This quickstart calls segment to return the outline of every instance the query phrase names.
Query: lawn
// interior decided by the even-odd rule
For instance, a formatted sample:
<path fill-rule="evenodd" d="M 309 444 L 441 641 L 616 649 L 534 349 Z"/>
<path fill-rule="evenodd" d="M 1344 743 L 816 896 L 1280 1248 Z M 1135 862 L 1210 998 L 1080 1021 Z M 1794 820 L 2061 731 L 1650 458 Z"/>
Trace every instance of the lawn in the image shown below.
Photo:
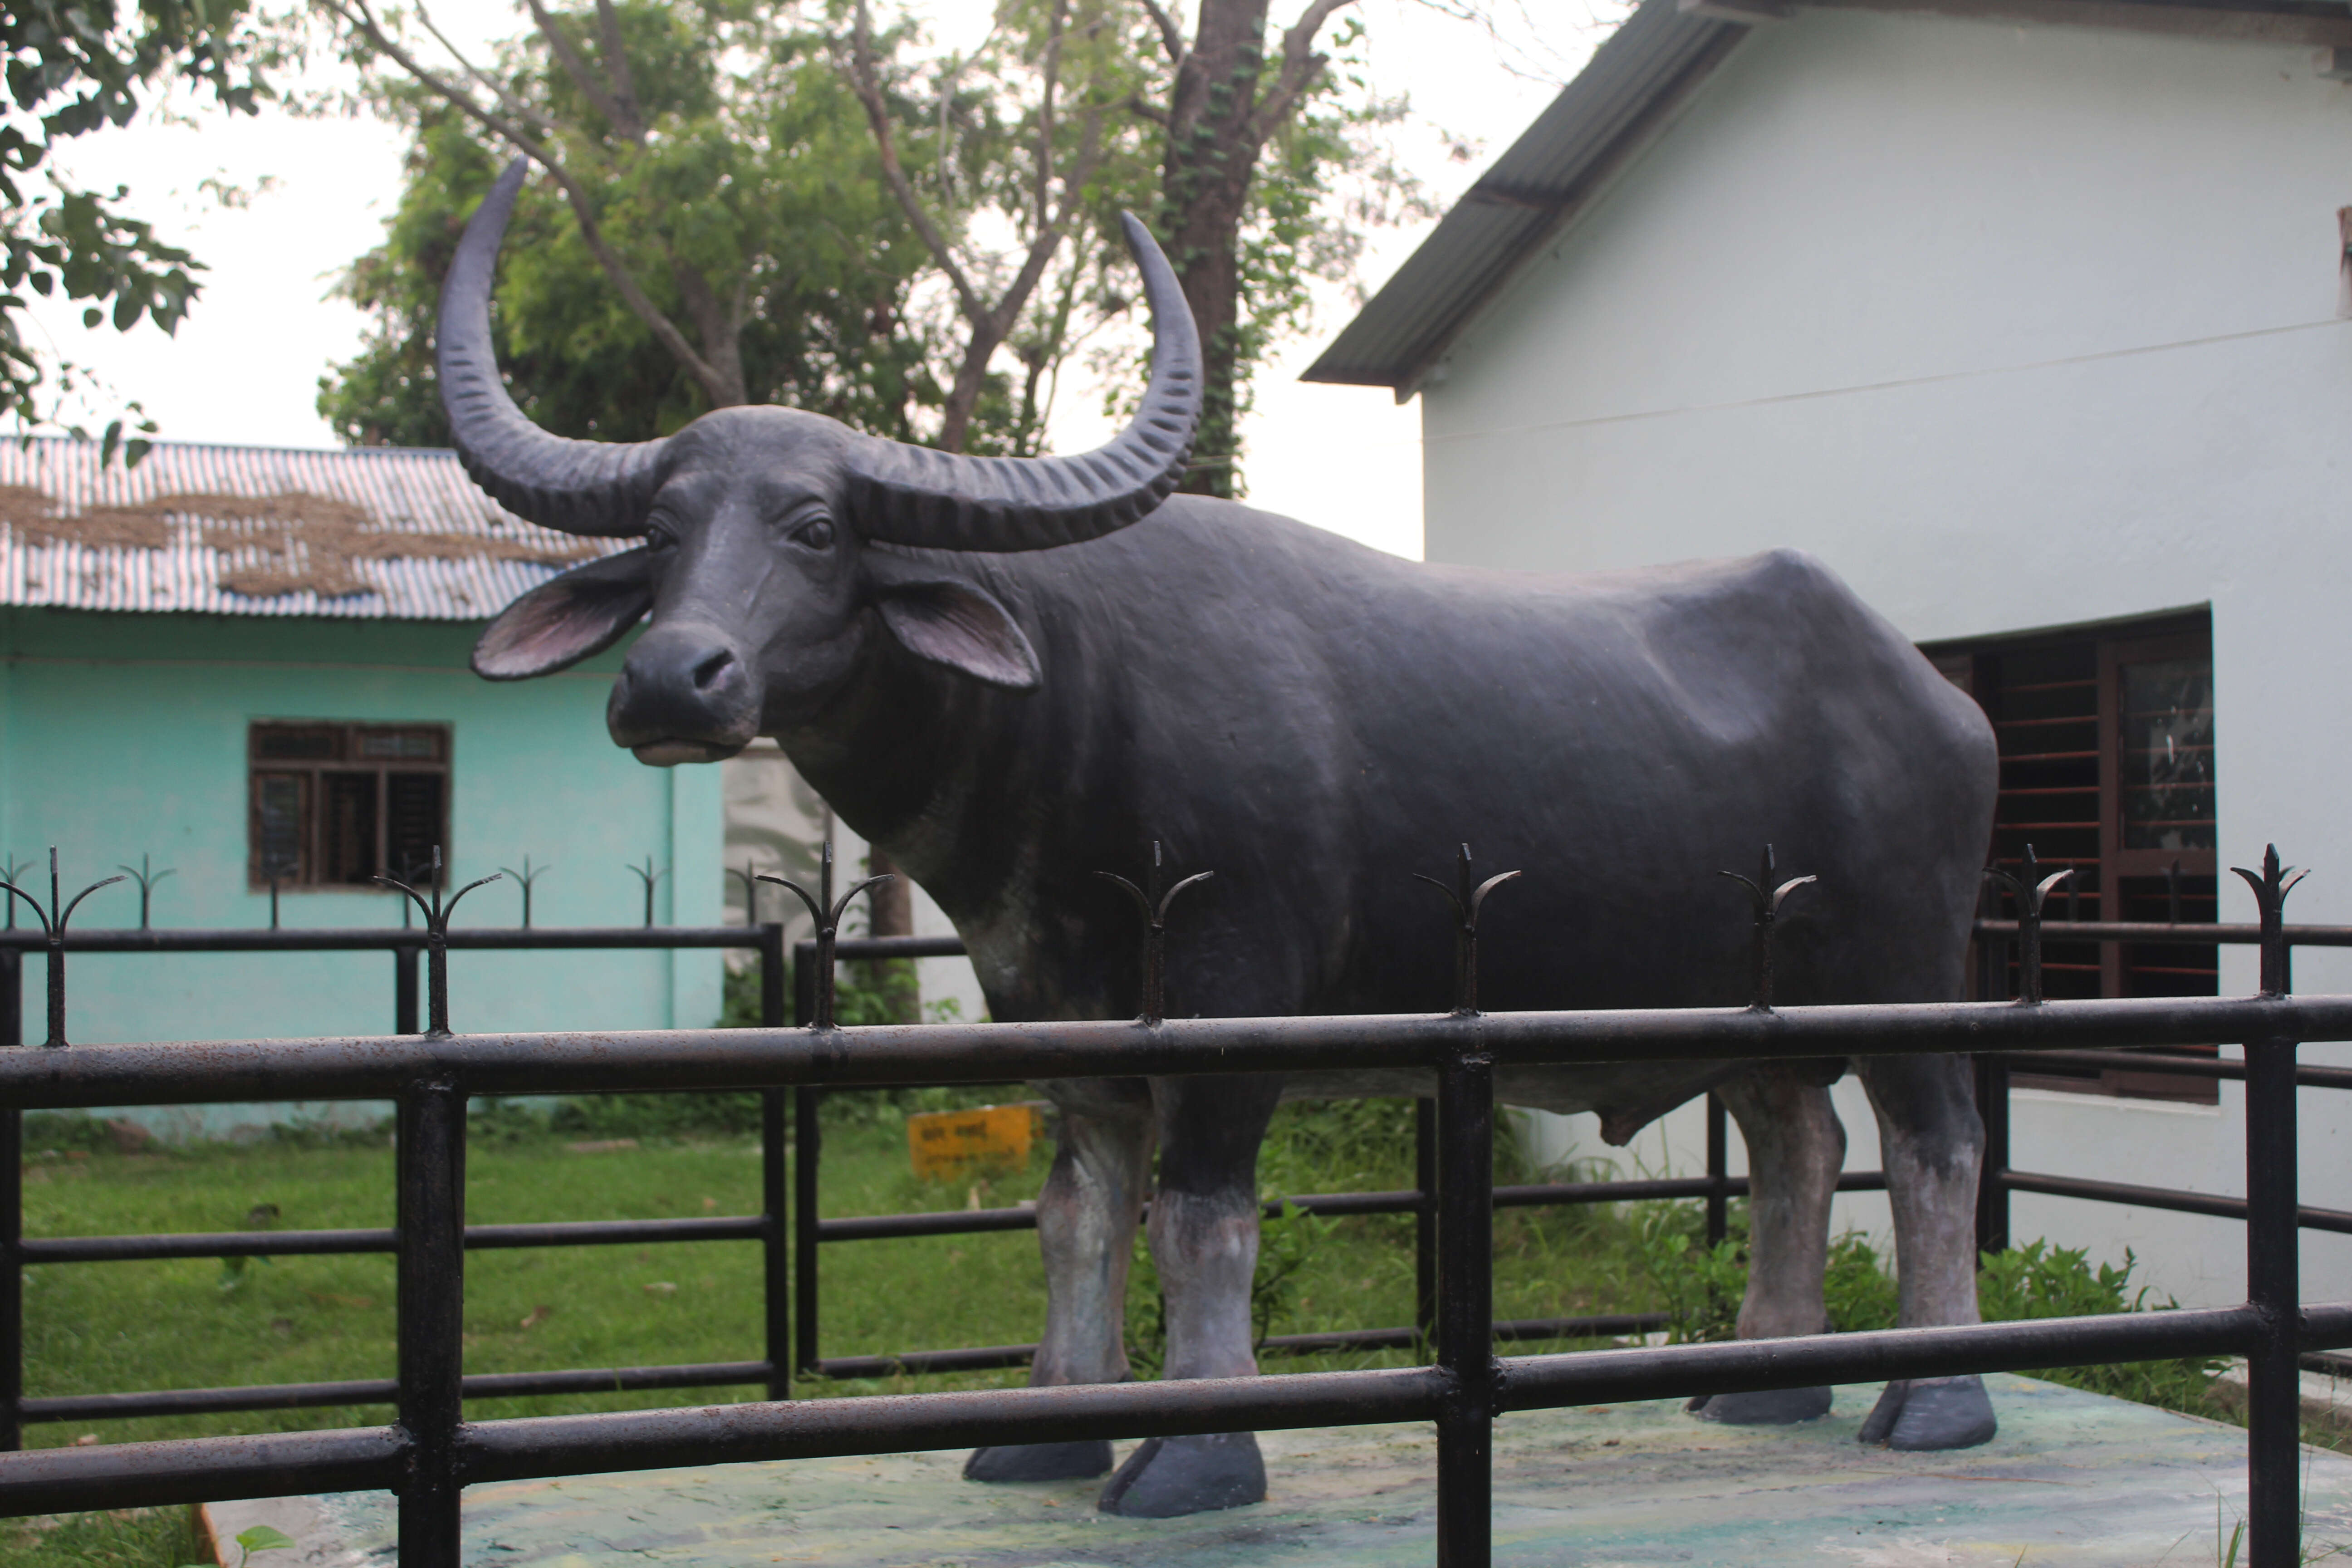
<path fill-rule="evenodd" d="M 26 1270 L 27 1394 L 37 1395 L 391 1376 L 394 1374 L 394 1268 L 387 1255 L 38 1266 Z M 759 1247 L 751 1242 L 478 1251 L 467 1256 L 465 1369 L 473 1373 L 757 1359 L 761 1352 Z M 121 1153 L 109 1147 L 33 1150 L 25 1175 L 26 1235 L 38 1237 L 173 1231 L 383 1226 L 393 1223 L 393 1153 L 387 1138 Z M 467 1168 L 467 1216 L 473 1224 L 754 1214 L 761 1166 L 756 1139 L 737 1135 L 614 1137 L 609 1125 L 589 1138 L 529 1128 L 474 1139 Z M 821 1310 L 828 1356 L 1034 1340 L 1044 1317 L 1044 1289 L 1033 1234 L 1019 1232 L 828 1245 Z M 1410 1323 L 1412 1311 L 1412 1224 L 1407 1217 L 1297 1218 L 1269 1224 L 1261 1320 L 1274 1334 Z M 1653 1295 L 1616 1223 L 1599 1212 L 1507 1210 L 1496 1215 L 1496 1314 L 1508 1318 L 1643 1309 Z M 830 1215 L 1012 1205 L 1034 1196 L 1046 1169 L 1043 1145 L 1026 1168 L 945 1187 L 912 1176 L 901 1120 L 889 1107 L 869 1115 L 852 1103 L 827 1120 L 823 1208 Z M 1410 1184 L 1406 1156 L 1367 1115 L 1341 1121 L 1287 1110 L 1264 1170 L 1269 1194 Z M 390 1408 L 379 1405 L 36 1426 L 26 1435 L 34 1447 L 383 1423 Z M 467 1405 L 474 1419 L 755 1398 L 751 1387 L 480 1400 Z M 1019 1370 L 845 1384 L 804 1379 L 797 1396 L 1018 1384 Z M 1392 1354 L 1284 1359 L 1284 1370 L 1399 1362 Z"/>
<path fill-rule="evenodd" d="M 394 1376 L 394 1267 L 389 1256 L 47 1265 L 26 1269 L 27 1394 L 41 1395 Z M 469 1373 L 755 1359 L 761 1354 L 759 1247 L 726 1243 L 479 1251 L 467 1257 L 464 1347 Z M 386 1134 L 123 1153 L 86 1129 L 54 1150 L 28 1125 L 24 1218 L 27 1237 L 390 1226 L 394 1155 Z M 467 1219 L 479 1224 L 755 1214 L 761 1164 L 756 1138 L 645 1099 L 575 1106 L 565 1123 L 488 1107 L 478 1113 L 467 1166 Z M 1495 1215 L 1495 1312 L 1499 1319 L 1668 1310 L 1693 1338 L 1727 1334 L 1745 1275 L 1738 1238 L 1711 1253 L 1699 1239 L 1695 1205 L 1504 1210 Z M 824 1352 L 848 1355 L 1031 1341 L 1040 1330 L 1045 1299 L 1034 1234 L 1018 1232 L 828 1245 L 823 1278 Z M 1255 1307 L 1262 1334 L 1408 1324 L 1413 1296 L 1412 1220 L 1401 1215 L 1316 1218 L 1294 1215 L 1265 1226 Z M 1051 1147 L 982 1181 L 927 1184 L 911 1173 L 902 1113 L 975 1100 L 971 1090 L 837 1097 L 827 1104 L 822 1210 L 829 1216 L 1013 1205 L 1035 1196 Z M 1410 1186 L 1410 1107 L 1358 1102 L 1282 1110 L 1260 1163 L 1265 1195 Z M 171 1568 L 194 1549 L 178 1510 L 0 1525 L 0 1559 L 16 1568 Z M 1987 1271 L 1988 1316 L 2123 1310 L 2134 1301 L 2127 1276 L 2037 1246 Z M 383 1424 L 394 1413 L 383 1405 L 33 1426 L 30 1447 Z M 467 1411 L 476 1420 L 753 1399 L 763 1391 L 747 1386 L 474 1401 Z M 2060 1374 L 2068 1381 L 2229 1419 L 2205 1397 L 2205 1368 L 2160 1363 Z M 1891 1322 L 1893 1286 L 1859 1237 L 1834 1247 L 1832 1310 L 1843 1329 Z M 796 1398 L 1019 1384 L 1024 1369 L 855 1382 L 799 1379 Z M 1157 1370 L 1155 1285 L 1141 1257 L 1130 1292 L 1129 1341 L 1140 1376 Z M 1267 1371 L 1303 1371 L 1408 1363 L 1404 1350 L 1267 1360 Z M 1498 1181 L 1532 1180 L 1507 1139 L 1497 1149 Z"/>

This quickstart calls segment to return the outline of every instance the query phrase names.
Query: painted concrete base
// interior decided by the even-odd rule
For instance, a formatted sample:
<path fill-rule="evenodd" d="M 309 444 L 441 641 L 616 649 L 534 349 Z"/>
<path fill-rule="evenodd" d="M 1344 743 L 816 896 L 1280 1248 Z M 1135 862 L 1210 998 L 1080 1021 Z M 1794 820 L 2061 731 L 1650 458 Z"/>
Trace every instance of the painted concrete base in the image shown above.
<path fill-rule="evenodd" d="M 1990 1379 L 2003 1429 L 1992 1445 L 1960 1454 L 1906 1455 L 1858 1447 L 1853 1436 L 1878 1388 L 1843 1388 L 1829 1417 L 1790 1429 L 1702 1426 L 1669 1402 L 1508 1416 L 1497 1425 L 1494 1555 L 1496 1564 L 1624 1568 L 1671 1563 L 1905 1568 L 2215 1564 L 2244 1504 L 2244 1434 L 2239 1429 L 2016 1377 Z M 1125 1521 L 1097 1513 L 1095 1482 L 982 1488 L 959 1479 L 961 1452 L 648 1472 L 478 1487 L 466 1495 L 466 1568 L 614 1568 L 664 1563 L 715 1568 L 821 1563 L 834 1568 L 1383 1568 L 1432 1562 L 1433 1436 L 1428 1426 L 1399 1426 L 1264 1435 L 1273 1497 L 1264 1505 L 1174 1521 Z M 268 1521 L 302 1544 L 257 1559 L 256 1568 L 387 1568 L 395 1562 L 391 1500 L 382 1493 L 213 1505 L 215 1539 Z M 2308 1450 L 2306 1546 L 2352 1544 L 2352 1457 Z"/>

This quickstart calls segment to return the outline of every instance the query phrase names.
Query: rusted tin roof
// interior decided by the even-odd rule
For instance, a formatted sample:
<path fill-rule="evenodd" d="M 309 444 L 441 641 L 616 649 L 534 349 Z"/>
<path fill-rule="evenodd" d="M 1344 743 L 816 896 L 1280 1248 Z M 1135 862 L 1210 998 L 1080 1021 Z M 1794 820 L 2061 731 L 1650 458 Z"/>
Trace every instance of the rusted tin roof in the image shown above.
<path fill-rule="evenodd" d="M 467 621 L 484 619 L 562 569 L 634 542 L 580 538 L 533 526 L 505 511 L 476 488 L 451 450 L 374 448 L 313 450 L 158 443 L 137 468 L 101 464 L 97 443 L 39 437 L 28 443 L 0 439 L 0 605 L 129 612 L 182 611 L 235 615 Z"/>

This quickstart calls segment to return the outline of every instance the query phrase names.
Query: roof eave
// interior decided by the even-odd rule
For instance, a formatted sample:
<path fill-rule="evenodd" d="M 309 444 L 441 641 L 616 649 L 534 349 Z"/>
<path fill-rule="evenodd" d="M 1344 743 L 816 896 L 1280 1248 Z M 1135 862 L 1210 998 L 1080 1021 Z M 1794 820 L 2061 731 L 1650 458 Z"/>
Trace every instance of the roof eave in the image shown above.
<path fill-rule="evenodd" d="M 1793 9 L 1857 9 L 2106 28 L 2352 50 L 2352 16 L 2315 0 L 1647 0 L 1469 192 L 1300 377 L 1308 383 L 1391 387 L 1400 404 L 1412 397 L 1473 319 L 1661 136 L 1748 32 Z M 1559 136 L 1580 116 L 1601 121 L 1593 134 Z M 1524 208 L 1527 221 L 1496 225 L 1492 217 L 1497 208 Z M 1605 114 L 1611 99 L 1633 93 L 1613 119 Z M 1521 179 L 1495 177 L 1517 163 Z"/>

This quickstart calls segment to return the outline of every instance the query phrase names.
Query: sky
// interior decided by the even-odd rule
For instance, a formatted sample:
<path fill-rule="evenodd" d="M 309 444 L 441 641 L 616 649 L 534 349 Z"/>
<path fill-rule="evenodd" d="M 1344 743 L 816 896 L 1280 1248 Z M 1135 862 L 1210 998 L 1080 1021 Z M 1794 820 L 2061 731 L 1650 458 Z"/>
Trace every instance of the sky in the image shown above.
<path fill-rule="evenodd" d="M 94 186 L 130 185 L 136 212 L 207 264 L 201 297 L 173 337 L 143 322 L 128 333 L 82 329 L 78 307 L 37 302 L 26 330 L 33 342 L 96 373 L 104 389 L 70 414 L 99 424 L 123 400 L 137 399 L 170 440 L 322 448 L 337 442 L 314 406 L 320 374 L 358 350 L 366 323 L 357 309 L 328 294 L 341 269 L 378 243 L 398 197 L 403 134 L 373 118 L 299 120 L 276 111 L 241 118 L 174 99 L 169 111 L 70 142 L 58 159 L 65 172 Z M 1413 114 L 1393 132 L 1400 161 L 1447 205 L 1557 93 L 1606 33 L 1583 5 L 1545 5 L 1540 24 L 1515 0 L 1493 0 L 1481 23 L 1445 14 L 1454 0 L 1360 0 L 1371 86 L 1384 93 L 1410 93 Z M 1244 474 L 1252 504 L 1303 519 L 1409 557 L 1422 554 L 1419 410 L 1396 405 L 1387 389 L 1312 385 L 1296 379 L 1354 312 L 1350 293 L 1334 285 L 1318 290 L 1316 317 L 1303 335 L 1279 345 L 1257 378 L 1255 411 L 1244 425 Z M 434 21 L 468 52 L 523 30 L 523 9 L 505 0 L 441 0 Z M 1055 450 L 1080 451 L 1106 437 L 1100 390 L 1067 379 L 1052 430 Z M 1428 222 L 1371 233 L 1357 286 L 1376 290 L 1429 230 Z M 987 0 L 932 0 L 925 9 L 934 36 L 950 43 L 986 29 Z M 247 191 L 249 202 L 227 207 L 203 188 L 208 180 Z M 1480 150 L 1466 162 L 1449 155 L 1450 142 Z M 1276 2 L 1278 26 L 1298 7 Z M 323 67 L 305 85 L 334 83 Z"/>

